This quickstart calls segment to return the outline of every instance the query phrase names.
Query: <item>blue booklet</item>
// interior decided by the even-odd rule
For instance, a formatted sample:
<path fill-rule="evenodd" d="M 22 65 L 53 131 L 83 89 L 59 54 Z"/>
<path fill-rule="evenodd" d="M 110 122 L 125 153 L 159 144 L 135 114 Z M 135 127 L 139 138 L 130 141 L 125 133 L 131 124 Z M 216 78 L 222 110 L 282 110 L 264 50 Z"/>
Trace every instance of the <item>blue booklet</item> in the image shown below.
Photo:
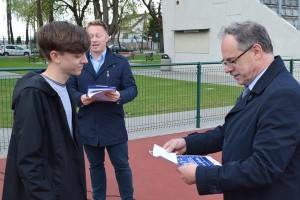
<path fill-rule="evenodd" d="M 177 155 L 177 157 L 178 165 L 181 166 L 187 163 L 194 163 L 200 166 L 207 166 L 222 165 L 211 157 L 209 156 L 190 155 Z"/>
<path fill-rule="evenodd" d="M 89 84 L 87 93 L 88 97 L 96 99 L 98 101 L 111 101 L 110 99 L 106 97 L 106 93 L 109 92 L 114 92 L 116 91 L 116 87 L 112 86 L 98 85 L 90 85 Z"/>
<path fill-rule="evenodd" d="M 198 165 L 199 166 L 213 166 L 217 165 L 221 166 L 221 164 L 210 156 L 190 155 L 177 155 L 174 153 L 169 153 L 163 148 L 155 144 L 152 151 L 148 151 L 155 157 L 160 157 L 172 162 L 173 163 L 178 164 L 176 165 L 181 166 L 188 163 L 194 163 Z"/>

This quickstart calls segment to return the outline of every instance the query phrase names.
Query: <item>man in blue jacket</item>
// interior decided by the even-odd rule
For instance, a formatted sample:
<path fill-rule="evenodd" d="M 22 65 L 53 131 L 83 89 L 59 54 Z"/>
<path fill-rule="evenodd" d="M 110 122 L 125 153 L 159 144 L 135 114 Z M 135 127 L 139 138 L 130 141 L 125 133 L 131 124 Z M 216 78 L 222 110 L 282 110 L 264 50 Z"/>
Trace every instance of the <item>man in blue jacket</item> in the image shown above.
<path fill-rule="evenodd" d="M 199 194 L 207 194 L 224 193 L 224 200 L 265 200 L 300 199 L 299 185 L 300 181 L 300 86 L 287 70 L 280 56 L 273 56 L 273 48 L 271 40 L 265 28 L 261 25 L 250 21 L 241 23 L 234 23 L 223 29 L 221 47 L 225 72 L 233 76 L 239 84 L 249 88 L 250 92 L 240 96 L 236 104 L 226 116 L 224 124 L 202 134 L 195 133 L 183 138 L 169 140 L 163 147 L 170 152 L 178 152 L 178 154 L 197 154 L 202 155 L 222 151 L 222 166 L 204 167 L 188 164 L 177 168 L 184 182 L 188 184 L 196 184 Z"/>
<path fill-rule="evenodd" d="M 80 108 L 78 114 L 79 124 L 86 154 L 90 163 L 90 173 L 93 191 L 93 196 L 94 200 L 102 200 L 106 199 L 106 176 L 104 164 L 105 156 L 105 148 L 110 158 L 111 162 L 114 167 L 121 197 L 124 200 L 133 200 L 133 187 L 132 174 L 128 160 L 128 137 L 125 125 L 123 105 L 133 100 L 137 95 L 137 89 L 130 66 L 127 59 L 120 55 L 113 53 L 106 45 L 108 41 L 109 37 L 106 24 L 98 20 L 90 22 L 87 26 L 86 29 L 90 36 L 91 40 L 90 51 L 87 52 L 88 64 L 84 65 L 82 72 L 79 76 L 72 76 L 68 82 L 72 88 L 77 98 L 77 103 Z M 97 101 L 93 98 L 87 97 L 87 90 L 89 85 L 103 85 L 116 87 L 116 92 L 107 92 L 106 96 L 110 101 Z"/>

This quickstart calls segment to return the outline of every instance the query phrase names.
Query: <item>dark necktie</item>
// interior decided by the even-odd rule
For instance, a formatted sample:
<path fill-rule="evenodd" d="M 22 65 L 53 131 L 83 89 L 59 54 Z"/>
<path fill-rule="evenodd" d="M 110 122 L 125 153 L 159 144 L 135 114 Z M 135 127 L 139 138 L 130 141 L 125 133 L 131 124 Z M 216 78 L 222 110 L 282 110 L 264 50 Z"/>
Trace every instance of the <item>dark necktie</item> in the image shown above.
<path fill-rule="evenodd" d="M 243 92 L 242 94 L 242 98 L 244 98 L 248 93 L 249 95 L 250 89 L 248 87 L 246 87 Z"/>

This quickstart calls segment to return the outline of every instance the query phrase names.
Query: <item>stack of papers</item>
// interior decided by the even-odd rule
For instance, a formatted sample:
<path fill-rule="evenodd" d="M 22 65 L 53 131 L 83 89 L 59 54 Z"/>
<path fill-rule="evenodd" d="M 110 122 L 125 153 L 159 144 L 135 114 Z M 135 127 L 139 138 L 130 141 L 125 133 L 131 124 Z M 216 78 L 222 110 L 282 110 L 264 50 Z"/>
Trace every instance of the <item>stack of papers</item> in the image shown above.
<path fill-rule="evenodd" d="M 155 144 L 152 151 L 148 151 L 155 157 L 160 157 L 172 162 L 180 166 L 181 166 L 188 163 L 194 163 L 198 165 L 199 166 L 213 166 L 217 165 L 221 166 L 221 164 L 210 156 L 190 155 L 176 155 L 176 153 L 169 153 L 163 148 Z"/>
<path fill-rule="evenodd" d="M 87 95 L 92 98 L 93 98 L 98 101 L 111 101 L 106 95 L 107 92 L 114 92 L 116 91 L 116 87 L 110 86 L 99 85 L 95 85 L 93 86 L 89 85 L 88 88 Z"/>

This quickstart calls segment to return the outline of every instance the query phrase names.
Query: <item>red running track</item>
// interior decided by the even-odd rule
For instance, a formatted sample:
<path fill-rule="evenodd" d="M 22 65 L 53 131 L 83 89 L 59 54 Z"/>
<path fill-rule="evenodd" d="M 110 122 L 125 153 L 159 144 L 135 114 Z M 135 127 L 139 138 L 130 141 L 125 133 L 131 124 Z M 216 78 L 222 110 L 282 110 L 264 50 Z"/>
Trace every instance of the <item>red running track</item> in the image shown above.
<path fill-rule="evenodd" d="M 134 199 L 137 200 L 223 200 L 223 195 L 209 195 L 199 196 L 195 185 L 187 185 L 181 180 L 176 170 L 176 166 L 169 162 L 152 156 L 149 152 L 153 147 L 153 144 L 157 144 L 161 146 L 170 139 L 185 136 L 189 133 L 183 132 L 185 133 L 179 133 L 140 139 L 132 140 L 129 141 L 129 154 L 130 160 L 129 160 L 133 175 L 134 187 Z M 120 199 L 117 185 L 114 173 L 114 170 L 110 162 L 108 157 L 106 157 L 107 186 L 107 200 L 115 200 Z M 2 192 L 5 167 L 6 159 L 0 159 L 0 194 L 2 197 Z M 87 181 L 88 199 L 92 200 L 91 187 L 89 172 L 89 164 L 86 158 L 86 169 Z M 212 157 L 221 162 L 221 153 L 212 154 Z"/>

